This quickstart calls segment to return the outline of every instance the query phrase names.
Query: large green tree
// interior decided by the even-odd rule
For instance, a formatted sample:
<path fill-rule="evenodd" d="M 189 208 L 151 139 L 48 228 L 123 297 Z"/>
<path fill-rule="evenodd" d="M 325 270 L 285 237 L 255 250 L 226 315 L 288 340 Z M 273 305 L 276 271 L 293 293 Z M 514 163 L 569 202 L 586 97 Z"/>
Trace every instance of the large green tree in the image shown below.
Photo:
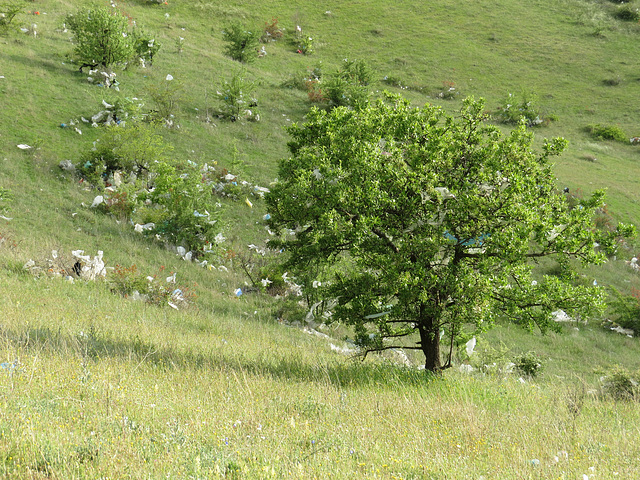
<path fill-rule="evenodd" d="M 532 150 L 533 137 L 523 123 L 506 136 L 486 121 L 482 101 L 466 100 L 458 116 L 448 116 L 435 106 L 416 108 L 400 97 L 391 96 L 359 111 L 340 107 L 331 111 L 311 110 L 304 124 L 291 126 L 290 157 L 280 163 L 278 181 L 266 198 L 272 227 L 281 237 L 271 243 L 288 254 L 288 267 L 298 273 L 317 271 L 316 265 L 330 265 L 331 278 L 324 282 L 322 295 L 338 300 L 332 318 L 355 326 L 357 342 L 365 352 L 401 347 L 422 350 L 427 370 L 436 371 L 451 364 L 451 355 L 441 355 L 441 344 L 451 346 L 471 330 L 482 330 L 500 316 L 530 328 L 553 329 L 552 312 L 558 309 L 588 315 L 598 308 L 602 298 L 597 287 L 580 280 L 574 269 L 578 264 L 599 264 L 615 248 L 617 237 L 631 234 L 633 227 L 619 226 L 616 231 L 602 232 L 593 226 L 593 214 L 604 204 L 602 191 L 570 208 L 566 196 L 556 190 L 550 157 L 561 152 L 567 142 L 562 138 L 544 143 L 541 154 Z M 553 275 L 541 275 L 533 267 L 544 257 L 555 260 L 559 266 Z"/>

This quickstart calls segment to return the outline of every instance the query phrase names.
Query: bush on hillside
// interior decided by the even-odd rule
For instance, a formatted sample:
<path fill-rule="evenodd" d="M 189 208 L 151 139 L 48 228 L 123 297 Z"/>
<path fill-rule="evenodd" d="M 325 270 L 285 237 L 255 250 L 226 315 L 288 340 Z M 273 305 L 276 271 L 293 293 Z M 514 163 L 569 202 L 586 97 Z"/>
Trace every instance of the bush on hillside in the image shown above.
<path fill-rule="evenodd" d="M 246 72 L 244 69 L 235 73 L 230 80 L 223 80 L 219 90 L 215 92 L 220 105 L 220 115 L 232 121 L 243 119 L 258 121 L 260 117 L 256 110 L 257 106 L 257 100 L 253 95 L 255 88 L 255 84 L 246 79 Z"/>
<path fill-rule="evenodd" d="M 635 336 L 640 336 L 640 299 L 635 295 L 624 295 L 611 286 L 614 298 L 609 304 L 613 315 L 613 322 L 623 328 L 633 330 Z"/>
<path fill-rule="evenodd" d="M 109 278 L 109 287 L 112 292 L 127 297 L 143 300 L 150 304 L 158 306 L 171 306 L 177 310 L 178 306 L 185 307 L 196 297 L 189 289 L 184 286 L 176 284 L 175 273 L 167 277 L 164 267 L 160 267 L 160 271 L 155 275 L 146 275 L 138 271 L 137 266 L 133 265 L 127 267 L 117 264 Z"/>
<path fill-rule="evenodd" d="M 284 34 L 283 29 L 280 28 L 278 24 L 278 19 L 274 17 L 270 22 L 265 22 L 263 34 L 260 40 L 265 43 L 275 41 L 283 37 Z"/>
<path fill-rule="evenodd" d="M 354 60 L 344 59 L 343 63 L 339 69 L 333 73 L 329 75 L 327 80 L 322 81 L 321 85 L 323 96 L 328 103 L 330 108 L 334 108 L 340 106 L 346 106 L 358 109 L 364 108 L 369 102 L 370 91 L 368 87 L 371 82 L 371 70 L 364 60 Z"/>
<path fill-rule="evenodd" d="M 614 126 L 599 124 L 591 124 L 586 126 L 586 130 L 594 139 L 599 140 L 611 140 L 623 142 L 628 143 L 628 138 L 624 131 L 618 126 Z"/>
<path fill-rule="evenodd" d="M 134 55 L 134 48 L 132 39 L 129 35 L 128 24 L 129 20 L 123 15 L 116 11 L 105 7 L 80 9 L 74 14 L 67 16 L 65 23 L 74 36 L 75 47 L 74 51 L 76 60 L 80 65 L 80 70 L 87 66 L 107 68 L 115 64 L 125 63 Z"/>
<path fill-rule="evenodd" d="M 0 32 L 6 31 L 13 20 L 20 12 L 21 14 L 23 10 L 26 6 L 26 3 L 22 1 L 11 1 L 7 2 L 0 2 Z"/>
<path fill-rule="evenodd" d="M 638 400 L 640 397 L 640 372 L 632 373 L 622 366 L 617 365 L 607 371 L 603 379 L 603 383 L 602 388 L 605 395 L 616 400 Z"/>
<path fill-rule="evenodd" d="M 527 352 L 522 354 L 515 357 L 513 361 L 516 371 L 523 375 L 530 377 L 536 377 L 541 373 L 543 369 L 543 365 L 541 360 L 538 355 L 533 352 Z"/>
<path fill-rule="evenodd" d="M 620 6 L 615 13 L 615 17 L 621 20 L 626 21 L 631 21 L 636 22 L 640 20 L 640 10 L 629 5 Z"/>
<path fill-rule="evenodd" d="M 218 222 L 218 210 L 212 189 L 202 183 L 202 170 L 196 165 L 190 162 L 180 165 L 171 165 L 167 161 L 153 163 L 151 187 L 138 193 L 139 205 L 145 205 L 137 214 L 145 224 L 153 223 L 153 226 L 144 232 L 150 235 L 156 235 L 162 240 L 176 246 L 182 246 L 193 253 L 196 258 L 211 251 L 215 242 L 215 236 L 220 230 Z"/>
<path fill-rule="evenodd" d="M 153 128 L 147 125 L 138 123 L 124 127 L 114 126 L 106 127 L 103 135 L 95 143 L 92 149 L 84 153 L 76 167 L 79 174 L 93 185 L 99 188 L 103 188 L 106 182 L 117 172 L 121 172 L 126 177 L 132 175 L 138 177 L 148 174 L 150 165 L 153 161 L 165 159 L 171 148 Z"/>
<path fill-rule="evenodd" d="M 257 57 L 257 49 L 261 35 L 256 29 L 248 30 L 239 23 L 234 23 L 223 29 L 223 39 L 225 43 L 224 54 L 239 62 L 246 63 L 254 61 Z"/>
<path fill-rule="evenodd" d="M 0 214 L 6 213 L 13 198 L 13 194 L 12 194 L 11 190 L 1 187 L 0 188 Z"/>
<path fill-rule="evenodd" d="M 65 22 L 69 30 L 73 33 L 75 46 L 74 50 L 75 60 L 80 66 L 80 72 L 85 67 L 106 69 L 117 64 L 125 64 L 132 60 L 151 63 L 160 46 L 153 37 L 140 28 L 129 29 L 130 19 L 119 11 L 105 7 L 79 9 L 76 13 L 67 16 Z"/>
<path fill-rule="evenodd" d="M 171 128 L 177 125 L 178 111 L 178 107 L 183 96 L 184 88 L 182 83 L 169 76 L 163 80 L 155 84 L 147 86 L 146 91 L 153 101 L 155 108 L 149 111 L 148 118 L 151 122 Z"/>
<path fill-rule="evenodd" d="M 134 56 L 138 58 L 142 66 L 152 65 L 154 57 L 161 48 L 161 44 L 151 35 L 146 32 L 141 28 L 136 28 L 132 31 Z"/>
<path fill-rule="evenodd" d="M 509 93 L 507 97 L 499 108 L 496 115 L 499 122 L 507 124 L 517 125 L 523 118 L 529 128 L 543 124 L 544 120 L 541 116 L 540 109 L 537 103 L 537 97 L 535 94 L 523 91 L 518 99 L 514 94 Z"/>

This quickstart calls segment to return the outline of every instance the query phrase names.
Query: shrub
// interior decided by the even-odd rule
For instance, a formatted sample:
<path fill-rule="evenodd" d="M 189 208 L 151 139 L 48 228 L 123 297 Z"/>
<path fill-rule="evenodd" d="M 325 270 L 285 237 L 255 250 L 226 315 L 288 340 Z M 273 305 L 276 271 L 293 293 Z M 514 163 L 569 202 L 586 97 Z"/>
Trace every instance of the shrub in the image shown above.
<path fill-rule="evenodd" d="M 638 400 L 640 392 L 639 384 L 640 378 L 640 372 L 632 373 L 620 366 L 617 365 L 606 372 L 603 385 L 603 393 L 608 396 L 616 400 Z"/>
<path fill-rule="evenodd" d="M 127 18 L 118 12 L 104 7 L 96 8 L 82 9 L 66 17 L 66 24 L 73 34 L 75 43 L 74 52 L 77 60 L 80 64 L 80 70 L 87 66 L 95 67 L 100 66 L 106 68 L 112 65 L 125 62 L 131 59 L 134 54 L 134 43 L 129 35 Z"/>
<path fill-rule="evenodd" d="M 455 98 L 460 92 L 456 90 L 454 82 L 450 81 L 443 81 L 441 90 L 437 93 L 436 97 L 449 100 Z"/>
<path fill-rule="evenodd" d="M 255 89 L 255 84 L 246 80 L 246 71 L 243 69 L 232 76 L 231 81 L 223 80 L 220 91 L 216 92 L 217 98 L 221 106 L 220 113 L 222 116 L 234 121 L 243 118 L 247 118 L 253 120 L 259 120 L 259 116 L 256 110 L 257 104 L 257 100 L 252 95 Z"/>
<path fill-rule="evenodd" d="M 632 21 L 636 22 L 640 20 L 640 11 L 636 8 L 634 8 L 628 5 L 624 5 L 619 7 L 615 13 L 615 17 L 621 20 L 626 21 Z"/>
<path fill-rule="evenodd" d="M 613 140 L 628 143 L 628 138 L 624 131 L 618 126 L 611 126 L 600 124 L 591 124 L 586 127 L 587 132 L 596 140 Z"/>
<path fill-rule="evenodd" d="M 609 303 L 614 319 L 615 323 L 624 328 L 633 330 L 635 336 L 640 336 L 640 300 L 637 296 L 631 295 L 622 295 L 618 290 L 611 288 L 615 299 Z"/>
<path fill-rule="evenodd" d="M 537 95 L 526 92 L 522 92 L 519 98 L 510 93 L 498 109 L 497 118 L 501 123 L 510 124 L 518 124 L 523 118 L 529 127 L 537 126 L 545 122 L 541 117 L 537 103 Z"/>
<path fill-rule="evenodd" d="M 122 187 L 117 190 L 108 190 L 105 196 L 104 202 L 100 204 L 97 208 L 107 214 L 111 214 L 120 219 L 125 220 L 129 220 L 136 208 L 136 193 L 125 187 Z"/>
<path fill-rule="evenodd" d="M 106 127 L 104 133 L 89 151 L 84 153 L 76 167 L 79 174 L 96 187 L 103 187 L 106 180 L 117 171 L 121 171 L 125 174 L 144 175 L 148 173 L 150 163 L 159 160 L 165 159 L 171 147 L 165 143 L 162 137 L 156 133 L 153 128 L 143 124 L 134 124 L 126 127 L 110 126 Z"/>
<path fill-rule="evenodd" d="M 281 86 L 285 88 L 291 88 L 304 91 L 309 91 L 309 82 L 319 82 L 322 77 L 321 66 L 316 66 L 316 67 L 308 69 L 295 74 L 290 74 L 286 80 L 282 82 Z"/>
<path fill-rule="evenodd" d="M 224 54 L 235 60 L 245 63 L 251 62 L 257 58 L 257 48 L 260 38 L 259 33 L 255 30 L 246 30 L 240 23 L 234 23 L 227 27 L 223 31 L 223 39 L 226 44 L 224 50 Z"/>
<path fill-rule="evenodd" d="M 539 357 L 535 353 L 531 352 L 527 352 L 522 354 L 515 357 L 513 362 L 517 371 L 523 375 L 531 377 L 535 377 L 541 373 L 543 369 L 543 366 Z"/>
<path fill-rule="evenodd" d="M 135 56 L 139 59 L 142 66 L 152 65 L 154 56 L 157 54 L 161 47 L 160 43 L 156 41 L 155 37 L 147 33 L 141 28 L 136 28 L 132 31 L 134 56 Z"/>
<path fill-rule="evenodd" d="M 159 123 L 170 128 L 176 125 L 178 110 L 177 106 L 179 105 L 183 92 L 183 86 L 181 82 L 173 79 L 165 79 L 153 85 L 149 85 L 146 90 L 153 101 L 155 108 L 149 112 L 149 120 L 155 123 Z"/>
<path fill-rule="evenodd" d="M 471 358 L 472 364 L 481 372 L 485 374 L 497 374 L 508 373 L 513 366 L 513 364 L 508 360 L 510 351 L 502 342 L 498 347 L 494 347 L 481 338 L 478 342 L 476 350 L 477 356 L 475 355 Z"/>
<path fill-rule="evenodd" d="M 275 41 L 283 37 L 284 33 L 280 28 L 278 24 L 278 19 L 274 17 L 270 22 L 265 22 L 263 34 L 260 40 L 263 42 L 268 42 Z"/>
<path fill-rule="evenodd" d="M 109 281 L 109 285 L 112 292 L 127 297 L 131 297 L 143 300 L 150 304 L 160 306 L 165 306 L 169 305 L 175 308 L 179 305 L 185 306 L 192 301 L 195 295 L 185 287 L 176 285 L 175 280 L 175 274 L 168 277 L 164 278 L 164 267 L 160 267 L 159 278 L 158 275 L 148 276 L 138 272 L 136 265 L 129 267 L 125 267 L 120 265 L 116 265 Z"/>
<path fill-rule="evenodd" d="M 0 214 L 3 214 L 7 212 L 10 204 L 13 198 L 13 194 L 12 194 L 11 190 L 1 187 L 0 188 Z"/>
<path fill-rule="evenodd" d="M 315 51 L 315 43 L 313 37 L 309 36 L 302 36 L 298 39 L 297 52 L 306 55 L 312 55 Z"/>
<path fill-rule="evenodd" d="M 146 277 L 138 272 L 136 264 L 129 267 L 124 267 L 118 264 L 115 267 L 109 283 L 112 292 L 125 296 L 133 295 L 134 291 L 144 292 L 147 282 Z"/>
<path fill-rule="evenodd" d="M 20 13 L 21 13 L 26 6 L 25 2 L 21 1 L 10 1 L 0 3 L 0 32 L 7 30 L 13 19 Z"/>
<path fill-rule="evenodd" d="M 174 245 L 182 246 L 193 252 L 196 257 L 200 256 L 210 249 L 219 230 L 217 210 L 211 187 L 202 183 L 202 172 L 197 165 L 190 163 L 175 166 L 163 161 L 153 164 L 152 173 L 152 188 L 138 194 L 139 202 L 151 204 L 141 214 L 143 223 L 155 222 L 154 227 L 146 231 L 148 234 L 157 235 L 163 240 Z"/>
<path fill-rule="evenodd" d="M 85 67 L 100 67 L 106 69 L 117 64 L 125 64 L 132 60 L 143 64 L 152 62 L 154 57 L 160 49 L 160 45 L 153 36 L 147 33 L 140 27 L 129 29 L 131 20 L 128 16 L 118 11 L 105 7 L 79 9 L 76 13 L 66 17 L 65 23 L 74 35 L 75 48 L 74 49 L 75 59 L 80 65 L 80 72 Z"/>
<path fill-rule="evenodd" d="M 368 86 L 371 80 L 371 71 L 364 60 L 351 60 L 345 59 L 340 69 L 330 75 L 328 80 L 323 83 L 323 93 L 331 108 L 339 106 L 347 106 L 355 108 L 361 108 L 367 105 L 369 101 L 369 91 Z"/>

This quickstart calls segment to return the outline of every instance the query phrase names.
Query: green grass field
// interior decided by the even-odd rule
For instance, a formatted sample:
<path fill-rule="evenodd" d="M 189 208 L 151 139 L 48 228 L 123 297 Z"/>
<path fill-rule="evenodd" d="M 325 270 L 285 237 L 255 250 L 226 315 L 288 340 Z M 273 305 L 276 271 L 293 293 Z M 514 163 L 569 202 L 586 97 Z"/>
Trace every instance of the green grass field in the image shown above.
<path fill-rule="evenodd" d="M 229 271 L 211 270 L 186 262 L 162 244 L 144 240 L 131 225 L 88 208 L 97 193 L 58 166 L 63 159 L 77 163 L 102 131 L 81 123 L 82 135 L 60 124 L 98 113 L 102 102 L 137 96 L 151 110 L 150 88 L 162 84 L 169 73 L 183 88 L 175 113 L 180 128 L 161 129 L 176 161 L 210 162 L 265 188 L 275 180 L 278 160 L 287 155 L 287 125 L 301 121 L 311 105 L 306 92 L 282 85 L 312 69 L 335 70 L 344 58 L 365 60 L 373 71 L 375 96 L 385 88 L 404 95 L 417 105 L 433 102 L 454 113 L 467 95 L 485 98 L 488 110 L 495 113 L 509 95 L 535 94 L 542 116 L 555 119 L 535 129 L 537 145 L 546 137 L 565 136 L 570 147 L 556 162 L 557 185 L 579 195 L 606 187 L 609 216 L 640 225 L 640 146 L 593 139 L 586 130 L 588 124 L 618 125 L 629 137 L 640 136 L 640 77 L 636 62 L 640 24 L 615 18 L 619 5 L 608 1 L 559 0 L 478 2 L 338 2 L 266 1 L 223 2 L 174 0 L 163 6 L 140 0 L 118 2 L 118 6 L 163 44 L 151 68 L 116 69 L 120 92 L 91 85 L 69 58 L 73 46 L 63 20 L 86 1 L 45 0 L 29 2 L 0 40 L 0 187 L 10 189 L 14 198 L 0 225 L 0 472 L 1 478 L 164 478 L 187 479 L 223 478 L 548 479 L 634 479 L 640 467 L 638 403 L 602 396 L 602 376 L 616 364 L 634 372 L 640 368 L 638 339 L 603 331 L 597 318 L 550 335 L 530 334 L 505 323 L 484 335 L 472 364 L 506 362 L 518 353 L 536 352 L 545 370 L 534 379 L 493 371 L 464 374 L 455 367 L 436 379 L 417 369 L 423 359 L 408 354 L 409 367 L 399 355 L 370 356 L 363 362 L 339 351 L 350 347 L 340 326 L 321 328 L 324 338 L 277 319 L 280 300 L 256 292 L 236 297 L 233 291 L 249 282 L 235 259 L 217 259 Z M 143 275 L 177 275 L 177 282 L 197 296 L 189 307 L 176 310 L 126 299 L 110 292 L 109 281 L 72 282 L 50 275 L 33 276 L 22 267 L 29 259 L 44 264 L 54 249 L 66 259 L 78 248 L 91 256 L 102 250 L 107 267 L 135 265 Z M 265 44 L 267 55 L 246 66 L 248 78 L 256 83 L 260 122 L 232 122 L 217 117 L 216 91 L 240 66 L 223 54 L 222 29 L 234 20 L 257 29 L 274 18 L 286 29 L 284 39 Z M 222 199 L 223 234 L 230 249 L 246 253 L 248 244 L 265 242 L 264 204 Z M 640 287 L 640 277 L 623 263 L 638 253 L 634 241 L 614 259 L 584 275 L 627 293 Z M 300 55 L 290 40 L 297 25 L 316 42 L 313 55 Z M 438 96 L 454 87 L 451 100 Z M 23 152 L 18 143 L 37 147 Z"/>

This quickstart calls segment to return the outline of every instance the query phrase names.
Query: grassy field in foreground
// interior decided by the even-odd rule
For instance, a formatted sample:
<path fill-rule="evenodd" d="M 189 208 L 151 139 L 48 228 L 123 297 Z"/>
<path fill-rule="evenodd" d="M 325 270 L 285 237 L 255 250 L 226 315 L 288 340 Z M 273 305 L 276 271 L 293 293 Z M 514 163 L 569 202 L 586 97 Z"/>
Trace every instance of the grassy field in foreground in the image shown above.
<path fill-rule="evenodd" d="M 607 187 L 609 211 L 613 218 L 640 223 L 638 147 L 626 143 L 594 140 L 584 130 L 588 124 L 618 125 L 630 136 L 638 135 L 640 81 L 635 60 L 640 25 L 613 17 L 618 6 L 608 1 L 561 0 L 449 2 L 346 2 L 174 0 L 163 6 L 140 0 L 121 1 L 117 4 L 163 43 L 152 68 L 117 70 L 120 92 L 90 85 L 68 58 L 73 46 L 61 23 L 85 1 L 45 0 L 27 3 L 27 9 L 40 13 L 18 15 L 15 26 L 36 29 L 37 34 L 13 32 L 0 38 L 0 186 L 14 192 L 8 221 L 0 218 L 0 477 L 10 479 L 150 478 L 195 479 L 328 478 L 441 479 L 635 479 L 640 468 L 638 402 L 617 401 L 601 394 L 601 376 L 617 363 L 634 372 L 640 368 L 638 339 L 605 332 L 594 318 L 586 325 L 564 324 L 561 333 L 542 336 L 502 324 L 484 336 L 471 363 L 507 360 L 520 353 L 536 352 L 545 369 L 538 378 L 520 378 L 520 374 L 464 374 L 454 367 L 436 379 L 415 368 L 423 359 L 409 354 L 407 367 L 398 355 L 369 356 L 364 363 L 350 357 L 342 328 L 320 328 L 323 337 L 278 321 L 278 300 L 259 294 L 234 295 L 248 280 L 231 260 L 215 259 L 229 271 L 204 269 L 182 260 L 172 249 L 142 239 L 129 225 L 86 208 L 97 194 L 57 167 L 63 159 L 76 163 L 102 132 L 84 125 L 81 136 L 59 124 L 98 112 L 103 101 L 137 96 L 154 109 L 147 90 L 171 75 L 185 87 L 175 115 L 181 128 L 161 130 L 177 161 L 217 162 L 252 183 L 267 186 L 276 176 L 277 160 L 287 154 L 285 126 L 301 121 L 310 105 L 306 93 L 282 84 L 318 66 L 328 74 L 346 57 L 366 60 L 374 72 L 374 95 L 384 88 L 407 96 L 414 104 L 435 103 L 454 113 L 465 95 L 483 97 L 494 114 L 509 93 L 536 93 L 542 113 L 558 119 L 535 130 L 538 145 L 544 137 L 565 136 L 571 145 L 555 166 L 559 186 L 585 193 Z M 230 122 L 217 118 L 212 94 L 239 66 L 223 54 L 222 29 L 231 22 L 260 26 L 274 18 L 291 34 L 297 24 L 317 41 L 314 55 L 298 55 L 288 39 L 265 45 L 269 55 L 246 67 L 259 101 L 261 122 Z M 60 278 L 34 277 L 22 267 L 29 260 L 44 262 L 54 249 L 67 258 L 77 248 L 92 256 L 102 250 L 107 267 L 136 265 L 145 275 L 171 275 L 197 296 L 190 307 L 176 311 L 132 301 L 110 293 L 108 281 L 70 283 Z M 228 247 L 240 251 L 265 239 L 263 203 L 221 200 Z M 623 263 L 638 253 L 635 242 L 602 267 L 583 273 L 589 278 L 624 291 L 640 290 L 640 278 Z M 438 95 L 453 84 L 457 93 L 448 101 Z M 15 147 L 23 142 L 39 148 L 24 152 Z"/>
<path fill-rule="evenodd" d="M 314 478 L 490 479 L 554 478 L 632 478 L 640 467 L 638 443 L 640 412 L 635 402 L 618 402 L 600 397 L 598 379 L 571 370 L 586 358 L 602 361 L 604 354 L 597 345 L 624 351 L 638 348 L 635 338 L 621 344 L 601 332 L 566 335 L 553 347 L 551 339 L 533 337 L 530 344 L 546 342 L 550 357 L 543 360 L 548 369 L 538 381 L 520 381 L 518 375 L 465 375 L 453 370 L 439 378 L 374 357 L 366 362 L 352 361 L 330 349 L 331 342 L 259 316 L 266 306 L 260 296 L 236 301 L 227 312 L 213 315 L 201 310 L 177 312 L 119 299 L 98 284 L 69 284 L 60 279 L 26 279 L 13 275 L 0 280 L 2 291 L 17 292 L 3 297 L 2 359 L 6 361 L 0 371 L 0 471 L 5 478 Z M 559 356 L 564 347 L 573 360 Z"/>

